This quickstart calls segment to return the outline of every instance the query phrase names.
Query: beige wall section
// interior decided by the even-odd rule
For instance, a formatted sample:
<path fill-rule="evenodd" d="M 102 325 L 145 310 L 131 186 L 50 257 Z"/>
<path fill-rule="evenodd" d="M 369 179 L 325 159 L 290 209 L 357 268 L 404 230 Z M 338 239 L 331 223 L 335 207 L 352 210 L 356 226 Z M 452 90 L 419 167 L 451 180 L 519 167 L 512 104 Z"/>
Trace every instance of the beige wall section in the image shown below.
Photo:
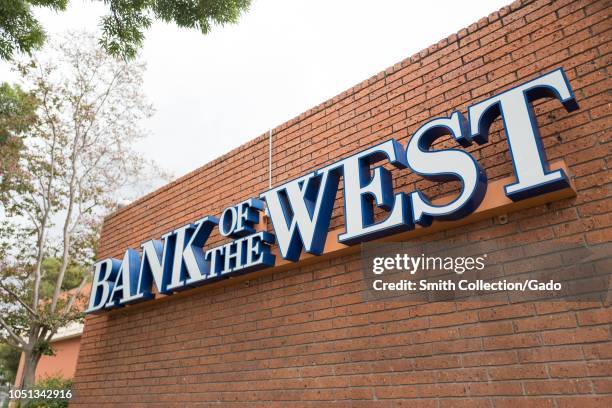
<path fill-rule="evenodd" d="M 55 352 L 55 356 L 42 356 L 36 370 L 36 380 L 51 376 L 60 376 L 66 378 L 73 378 L 75 373 L 76 366 L 80 345 L 81 335 L 52 342 L 53 347 Z M 17 374 L 16 387 L 18 389 L 18 384 L 23 368 L 23 354 L 22 354 Z"/>
<path fill-rule="evenodd" d="M 73 378 L 74 376 L 80 345 L 80 336 L 54 342 L 53 346 L 55 350 L 55 356 L 43 356 L 40 361 L 36 371 L 36 376 L 37 380 L 44 377 L 60 375 L 65 378 Z"/>

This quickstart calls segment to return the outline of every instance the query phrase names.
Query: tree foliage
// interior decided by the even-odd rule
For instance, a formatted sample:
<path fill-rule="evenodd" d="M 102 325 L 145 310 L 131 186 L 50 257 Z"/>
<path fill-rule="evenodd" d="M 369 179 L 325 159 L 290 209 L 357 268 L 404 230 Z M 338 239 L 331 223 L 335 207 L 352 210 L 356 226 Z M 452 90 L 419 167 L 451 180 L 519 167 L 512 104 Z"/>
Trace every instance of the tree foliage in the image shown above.
<path fill-rule="evenodd" d="M 43 43 L 45 38 L 43 29 L 39 22 L 32 13 L 32 6 L 45 7 L 54 10 L 65 10 L 68 0 L 0 0 L 0 59 L 11 59 L 16 52 L 23 53 L 29 53 L 34 50 L 39 48 Z"/>
<path fill-rule="evenodd" d="M 8 382 L 13 383 L 15 379 L 18 369 L 20 357 L 20 352 L 18 349 L 11 347 L 7 344 L 0 344 L 0 383 Z"/>
<path fill-rule="evenodd" d="M 13 188 L 16 175 L 24 138 L 34 125 L 37 119 L 36 114 L 37 103 L 34 96 L 24 91 L 17 85 L 12 85 L 5 83 L 0 83 L 0 202 L 6 198 L 6 193 Z"/>
<path fill-rule="evenodd" d="M 29 388 L 33 390 L 59 390 L 68 391 L 72 389 L 73 384 L 73 380 L 61 377 L 62 376 L 49 376 L 38 381 Z M 65 408 L 69 406 L 69 399 L 34 399 L 22 404 L 20 408 Z"/>
<path fill-rule="evenodd" d="M 140 123 L 153 112 L 141 89 L 144 66 L 113 57 L 101 49 L 92 35 L 81 33 L 71 33 L 58 41 L 50 43 L 42 53 L 15 66 L 21 77 L 23 89 L 36 100 L 36 117 L 25 138 L 16 179 L 18 187 L 8 191 L 4 209 L 4 217 L 0 217 L 0 339 L 23 351 L 25 364 L 22 386 L 32 385 L 35 367 L 41 355 L 54 353 L 49 342 L 58 329 L 82 320 L 82 289 L 86 285 L 96 248 L 95 244 L 103 215 L 114 208 L 120 199 L 119 192 L 149 177 L 165 176 L 133 150 L 134 143 L 146 135 Z"/>
<path fill-rule="evenodd" d="M 173 0 L 102 0 L 110 12 L 101 19 L 102 35 L 100 42 L 109 54 L 126 58 L 134 58 L 144 39 L 144 33 L 155 20 L 176 24 L 180 27 L 198 30 L 204 34 L 208 33 L 214 25 L 221 25 L 237 22 L 241 14 L 248 9 L 251 0 L 197 0 L 193 1 Z M 44 7 L 59 11 L 66 10 L 67 0 L 0 0 L 0 59 L 10 60 L 16 52 L 28 54 L 42 45 L 45 37 L 43 28 L 32 12 L 32 7 Z"/>
<path fill-rule="evenodd" d="M 42 275 L 40 291 L 40 296 L 44 299 L 51 299 L 54 291 L 55 285 L 61 269 L 62 261 L 59 257 L 50 257 L 44 259 L 42 263 Z M 61 291 L 65 292 L 77 288 L 88 272 L 86 266 L 78 263 L 73 262 L 67 267 L 61 287 Z"/>

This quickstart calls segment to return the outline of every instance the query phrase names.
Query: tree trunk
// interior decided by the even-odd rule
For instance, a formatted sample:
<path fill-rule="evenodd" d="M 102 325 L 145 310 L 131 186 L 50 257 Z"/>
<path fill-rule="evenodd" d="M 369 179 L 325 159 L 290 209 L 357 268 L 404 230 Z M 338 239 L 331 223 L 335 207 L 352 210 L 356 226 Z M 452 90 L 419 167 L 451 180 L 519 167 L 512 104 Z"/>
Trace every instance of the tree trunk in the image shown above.
<path fill-rule="evenodd" d="M 36 368 L 41 357 L 41 353 L 33 351 L 24 351 L 24 365 L 22 374 L 21 379 L 21 389 L 26 389 L 35 383 L 35 376 Z"/>

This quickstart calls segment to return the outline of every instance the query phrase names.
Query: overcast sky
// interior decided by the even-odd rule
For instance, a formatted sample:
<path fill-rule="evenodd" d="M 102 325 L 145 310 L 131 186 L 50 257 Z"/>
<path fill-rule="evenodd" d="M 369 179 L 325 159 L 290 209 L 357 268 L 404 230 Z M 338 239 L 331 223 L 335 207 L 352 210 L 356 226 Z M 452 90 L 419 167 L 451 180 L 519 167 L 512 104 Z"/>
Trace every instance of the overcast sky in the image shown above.
<path fill-rule="evenodd" d="M 143 88 L 156 109 L 156 114 L 144 124 L 152 135 L 137 148 L 176 176 L 186 173 L 343 91 L 361 81 L 472 23 L 507 4 L 509 0 L 466 1 L 314 0 L 254 0 L 249 12 L 235 25 L 217 28 L 207 36 L 170 25 L 156 23 L 148 33 L 141 58 L 148 64 Z M 96 29 L 104 9 L 99 2 L 70 0 L 68 12 L 58 13 L 40 10 L 37 14 L 50 34 L 69 29 Z M 6 65 L 0 64 L 0 80 L 10 80 Z"/>

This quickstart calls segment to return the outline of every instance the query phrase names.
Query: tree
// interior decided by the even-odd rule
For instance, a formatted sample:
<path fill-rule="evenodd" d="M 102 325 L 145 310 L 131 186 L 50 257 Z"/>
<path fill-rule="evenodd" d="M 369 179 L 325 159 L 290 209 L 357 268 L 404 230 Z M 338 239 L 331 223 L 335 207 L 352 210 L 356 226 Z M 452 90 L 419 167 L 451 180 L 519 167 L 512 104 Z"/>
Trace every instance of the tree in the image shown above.
<path fill-rule="evenodd" d="M 79 306 L 82 296 L 81 292 L 90 275 L 82 273 L 83 265 L 91 265 L 95 256 L 95 243 L 102 215 L 115 207 L 119 192 L 157 171 L 132 150 L 133 143 L 146 135 L 139 123 L 151 115 L 152 109 L 140 89 L 144 66 L 110 56 L 99 47 L 94 37 L 88 34 L 71 33 L 62 40 L 51 44 L 42 54 L 16 66 L 25 88 L 37 101 L 36 120 L 25 140 L 18 179 L 19 188 L 9 191 L 0 228 L 0 337 L 9 344 L 23 351 L 25 362 L 21 384 L 25 387 L 33 384 L 36 367 L 41 356 L 52 352 L 49 342 L 58 329 L 84 317 Z"/>
<path fill-rule="evenodd" d="M 0 202 L 4 201 L 6 192 L 15 187 L 13 184 L 18 170 L 18 164 L 23 144 L 23 139 L 34 124 L 36 120 L 36 99 L 31 95 L 25 92 L 18 86 L 2 83 L 0 85 Z"/>
<path fill-rule="evenodd" d="M 59 257 L 50 257 L 44 259 L 41 266 L 41 273 L 42 277 L 41 281 L 40 292 L 41 297 L 48 299 L 52 297 L 56 282 L 61 269 L 62 261 Z M 87 265 L 80 264 L 73 262 L 67 266 L 62 285 L 61 290 L 65 292 L 77 288 L 82 280 L 87 274 Z"/>
<path fill-rule="evenodd" d="M 19 364 L 20 357 L 20 353 L 17 349 L 10 346 L 6 344 L 0 344 L 0 384 L 4 384 L 6 382 L 13 383 L 15 379 L 17 372 Z"/>
<path fill-rule="evenodd" d="M 40 380 L 35 384 L 29 388 L 33 390 L 62 390 L 65 396 L 72 388 L 74 380 L 61 377 L 62 376 L 51 376 Z M 69 398 L 63 399 L 55 399 L 35 398 L 30 400 L 23 405 L 23 408 L 64 408 L 68 407 Z"/>
<path fill-rule="evenodd" d="M 207 35 L 213 25 L 221 25 L 237 22 L 242 12 L 247 11 L 251 0 L 202 0 L 192 1 L 170 0 L 103 0 L 110 13 L 101 19 L 102 35 L 100 42 L 109 54 L 129 58 L 134 58 L 144 39 L 144 31 L 149 28 L 154 20 L 177 24 L 179 27 L 196 29 Z M 10 60 L 16 52 L 29 54 L 43 44 L 45 37 L 43 28 L 32 12 L 32 7 L 43 7 L 58 11 L 66 10 L 68 0 L 0 0 L 0 59 Z"/>

